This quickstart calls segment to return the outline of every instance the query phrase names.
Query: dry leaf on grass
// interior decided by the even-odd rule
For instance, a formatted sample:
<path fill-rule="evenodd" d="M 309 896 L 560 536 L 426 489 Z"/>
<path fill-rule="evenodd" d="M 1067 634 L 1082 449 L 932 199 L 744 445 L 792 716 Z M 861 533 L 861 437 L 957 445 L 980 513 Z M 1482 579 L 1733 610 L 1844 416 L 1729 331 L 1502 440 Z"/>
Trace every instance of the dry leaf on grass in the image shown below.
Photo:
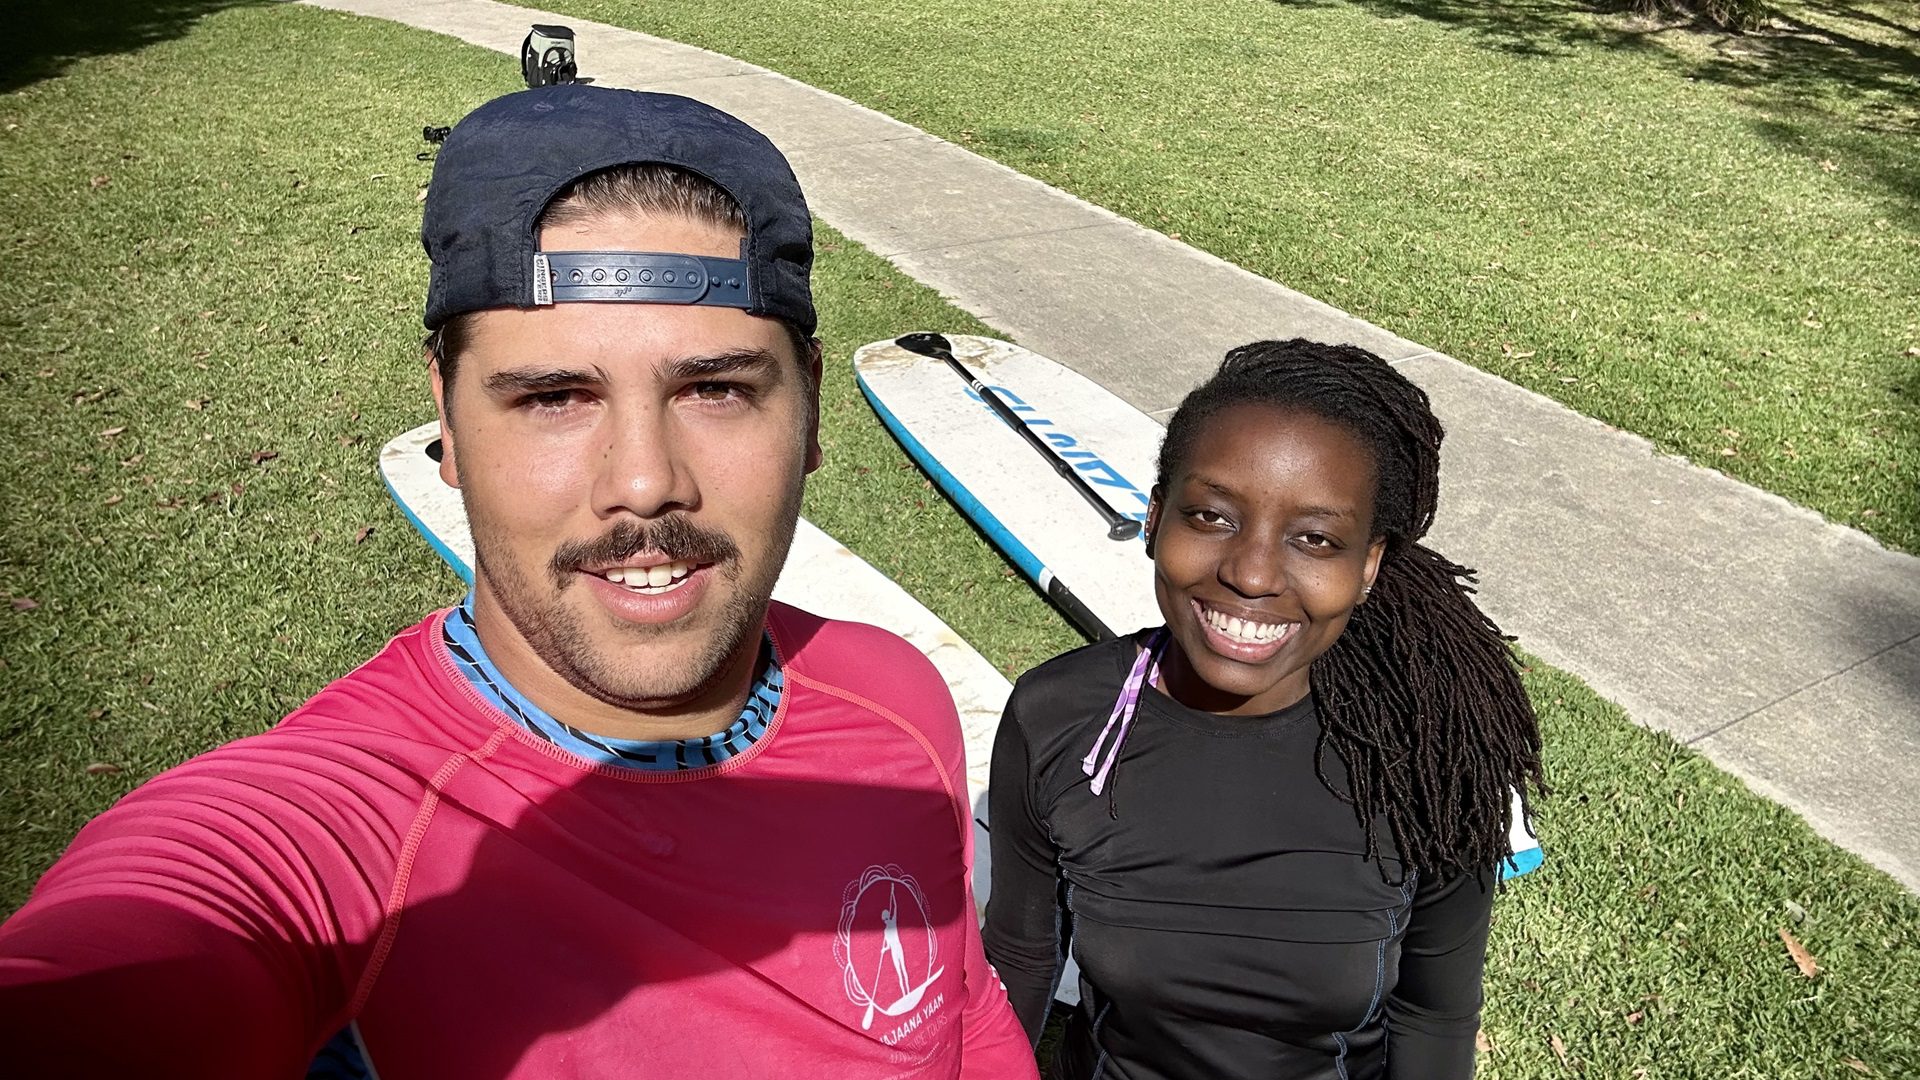
<path fill-rule="evenodd" d="M 1811 979 L 1818 975 L 1820 968 L 1815 958 L 1797 938 L 1784 927 L 1780 927 L 1777 933 L 1784 943 L 1790 956 L 1802 976 Z"/>
<path fill-rule="evenodd" d="M 360 528 L 356 533 L 354 539 L 354 544 L 360 544 L 365 542 L 374 532 L 374 526 L 368 525 Z"/>
<path fill-rule="evenodd" d="M 269 461 L 279 458 L 279 452 L 274 450 L 261 450 L 253 452 L 250 458 L 251 463 L 257 466 Z"/>
<path fill-rule="evenodd" d="M 1476 1030 L 1475 1045 L 1477 1053 L 1489 1054 L 1495 1051 L 1495 1045 L 1484 1029 Z"/>
<path fill-rule="evenodd" d="M 127 430 L 126 426 L 122 425 L 109 428 L 104 430 L 99 433 L 99 437 L 103 439 L 109 439 L 117 437 Z"/>
<path fill-rule="evenodd" d="M 1563 1067 L 1571 1069 L 1575 1067 L 1570 1060 L 1567 1048 L 1561 1037 L 1556 1033 L 1550 1035 L 1550 1046 Z"/>
<path fill-rule="evenodd" d="M 11 599 L 10 604 L 12 610 L 24 612 L 36 610 L 40 606 L 37 601 L 27 597 L 16 597 Z"/>
<path fill-rule="evenodd" d="M 110 775 L 117 774 L 123 771 L 119 765 L 103 762 L 95 762 L 86 766 L 85 771 L 86 775 Z"/>
<path fill-rule="evenodd" d="M 1850 1068 L 1857 1072 L 1867 1075 L 1873 1075 L 1873 1070 L 1863 1061 L 1857 1058 L 1851 1057 L 1843 1059 L 1845 1064 Z"/>

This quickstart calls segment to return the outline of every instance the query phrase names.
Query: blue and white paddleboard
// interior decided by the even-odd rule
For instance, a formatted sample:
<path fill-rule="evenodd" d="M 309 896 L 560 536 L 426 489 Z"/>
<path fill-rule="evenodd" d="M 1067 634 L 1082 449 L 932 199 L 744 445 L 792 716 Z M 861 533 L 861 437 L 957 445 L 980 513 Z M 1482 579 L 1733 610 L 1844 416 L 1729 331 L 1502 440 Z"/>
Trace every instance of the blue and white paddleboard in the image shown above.
<path fill-rule="evenodd" d="M 965 739 L 970 799 L 975 811 L 976 902 L 983 906 L 987 897 L 989 848 L 981 823 L 986 817 L 986 789 L 993 736 L 1011 687 L 1007 679 L 975 649 L 892 580 L 803 518 L 773 596 L 780 601 L 823 617 L 878 626 L 906 638 L 932 661 L 952 690 Z M 459 492 L 443 483 L 438 472 L 439 425 L 435 421 L 399 435 L 381 451 L 380 470 L 395 503 L 436 552 L 468 583 L 473 582 L 473 543 Z"/>
<path fill-rule="evenodd" d="M 1108 520 L 1056 472 L 1053 464 L 991 410 L 967 381 L 941 360 L 903 348 L 895 339 L 871 343 L 856 351 L 853 362 L 857 383 L 882 422 L 950 500 L 1044 593 L 1084 632 L 1098 639 L 1163 623 L 1153 592 L 1150 563 L 1142 539 L 1112 540 Z M 1079 373 L 1010 343 L 986 337 L 950 335 L 953 356 L 1080 474 L 1114 513 L 1144 522 L 1163 428 L 1151 418 Z M 1523 824 L 1516 795 L 1511 841 L 1516 853 L 1508 877 L 1531 870 L 1543 861 L 1539 844 Z"/>
<path fill-rule="evenodd" d="M 884 424 L 928 475 L 1036 586 L 1053 599 L 1083 631 L 1096 638 L 1118 636 L 1162 622 L 1151 588 L 1151 565 L 1142 539 L 1111 540 L 1107 520 L 1057 474 L 1051 464 L 984 404 L 977 393 L 942 362 L 909 351 L 889 340 L 863 346 L 853 357 L 857 383 Z M 949 335 L 955 356 L 1080 475 L 1117 515 L 1144 522 L 1162 428 L 1153 420 L 1079 373 L 1007 342 L 983 337 Z"/>

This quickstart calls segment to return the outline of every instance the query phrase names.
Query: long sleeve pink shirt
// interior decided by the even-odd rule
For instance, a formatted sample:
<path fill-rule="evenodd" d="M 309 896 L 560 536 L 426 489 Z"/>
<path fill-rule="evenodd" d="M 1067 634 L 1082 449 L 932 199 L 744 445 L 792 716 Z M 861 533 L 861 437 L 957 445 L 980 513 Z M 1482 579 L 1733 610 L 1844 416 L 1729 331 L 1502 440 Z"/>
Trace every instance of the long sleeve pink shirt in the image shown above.
<path fill-rule="evenodd" d="M 348 1029 L 381 1079 L 663 1076 L 1033 1078 L 1030 1048 L 982 954 L 970 888 L 971 837 L 959 726 L 945 685 L 920 653 L 892 634 L 775 605 L 768 617 L 787 687 L 765 737 L 721 765 L 671 774 L 598 767 L 542 742 L 483 702 L 451 662 L 435 614 L 264 734 L 232 743 L 158 776 L 87 826 L 0 934 L 0 1052 L 18 1076 L 299 1077 L 330 1038 Z"/>

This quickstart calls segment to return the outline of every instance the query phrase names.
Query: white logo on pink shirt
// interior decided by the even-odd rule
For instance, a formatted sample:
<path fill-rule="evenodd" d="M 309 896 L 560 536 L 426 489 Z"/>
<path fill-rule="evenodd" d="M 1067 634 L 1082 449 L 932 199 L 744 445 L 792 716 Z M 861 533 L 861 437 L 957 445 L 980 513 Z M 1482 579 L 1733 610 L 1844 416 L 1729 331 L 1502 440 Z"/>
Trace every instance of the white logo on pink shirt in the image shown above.
<path fill-rule="evenodd" d="M 914 1015 L 881 1037 L 890 1046 L 910 1034 L 943 1005 L 943 995 L 938 995 L 921 1007 L 927 991 L 944 971 L 944 966 L 936 966 L 938 949 L 933 922 L 918 882 L 895 865 L 871 866 L 844 890 L 842 911 L 834 951 L 843 969 L 845 990 L 855 1006 L 862 1009 L 861 1029 L 871 1029 L 876 1013 L 889 1018 Z M 877 946 L 870 931 L 879 930 Z"/>

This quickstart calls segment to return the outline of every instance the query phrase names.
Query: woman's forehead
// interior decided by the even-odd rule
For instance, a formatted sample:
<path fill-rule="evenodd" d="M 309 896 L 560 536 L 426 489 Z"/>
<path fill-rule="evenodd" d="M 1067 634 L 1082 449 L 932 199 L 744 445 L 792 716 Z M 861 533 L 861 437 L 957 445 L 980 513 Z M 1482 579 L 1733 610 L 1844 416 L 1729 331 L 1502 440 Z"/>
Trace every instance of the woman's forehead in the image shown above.
<path fill-rule="evenodd" d="M 1230 406 L 1211 417 L 1196 434 L 1174 483 L 1201 486 L 1237 498 L 1284 496 L 1290 500 L 1322 503 L 1324 509 L 1345 511 L 1370 505 L 1373 495 L 1375 462 L 1366 441 L 1343 425 L 1309 411 L 1255 403 Z"/>

